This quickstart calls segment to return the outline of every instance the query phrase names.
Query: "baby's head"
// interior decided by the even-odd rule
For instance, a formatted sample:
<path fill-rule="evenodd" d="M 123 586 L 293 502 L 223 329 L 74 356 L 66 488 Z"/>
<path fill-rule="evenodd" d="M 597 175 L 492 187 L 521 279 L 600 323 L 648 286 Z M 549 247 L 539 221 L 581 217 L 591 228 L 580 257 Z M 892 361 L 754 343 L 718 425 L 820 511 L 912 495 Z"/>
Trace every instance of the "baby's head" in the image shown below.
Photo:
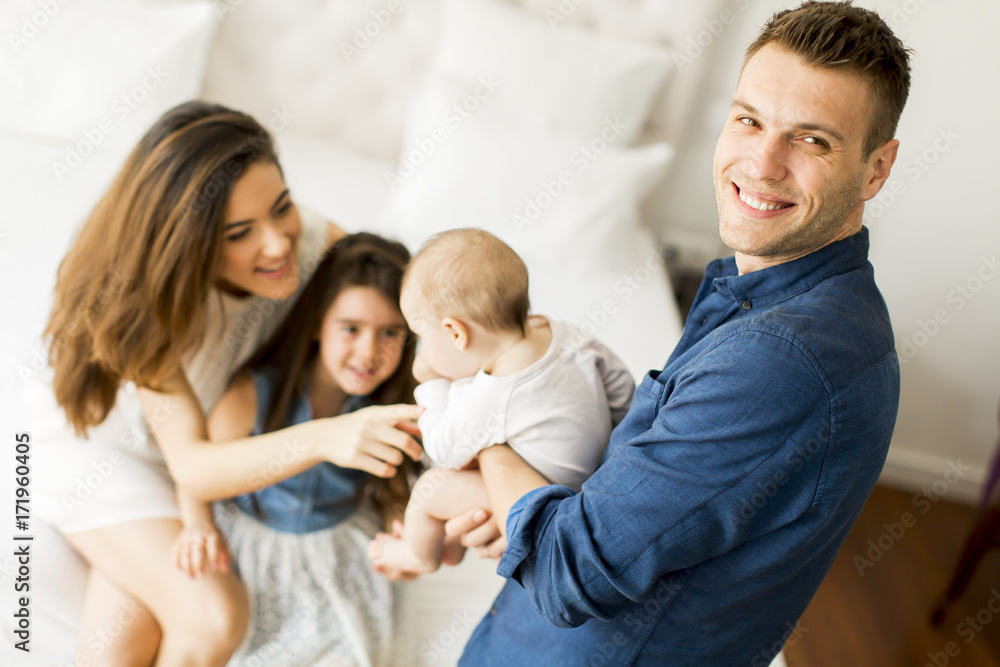
<path fill-rule="evenodd" d="M 478 229 L 455 229 L 435 235 L 423 246 L 410 263 L 404 276 L 400 302 L 402 311 L 412 331 L 422 338 L 421 356 L 438 374 L 453 379 L 475 375 L 485 357 L 502 340 L 524 337 L 529 308 L 527 269 L 518 255 L 501 240 L 489 233 Z"/>

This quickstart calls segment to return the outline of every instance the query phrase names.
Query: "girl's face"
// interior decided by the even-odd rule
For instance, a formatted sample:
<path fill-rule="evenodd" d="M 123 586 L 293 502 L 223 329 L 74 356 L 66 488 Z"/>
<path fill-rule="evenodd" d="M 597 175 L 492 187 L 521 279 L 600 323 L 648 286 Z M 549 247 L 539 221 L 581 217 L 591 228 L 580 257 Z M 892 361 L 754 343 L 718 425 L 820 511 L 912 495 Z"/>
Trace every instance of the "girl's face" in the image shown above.
<path fill-rule="evenodd" d="M 405 321 L 397 305 L 373 287 L 349 287 L 342 290 L 324 316 L 319 333 L 321 370 L 346 393 L 352 395 L 369 395 L 394 373 L 401 361 L 407 328 Z"/>
<path fill-rule="evenodd" d="M 223 263 L 219 281 L 220 288 L 238 295 L 252 294 L 272 299 L 283 299 L 294 293 L 299 283 L 297 244 L 301 231 L 301 221 L 277 166 L 272 163 L 259 161 L 250 165 L 233 186 L 224 217 Z"/>

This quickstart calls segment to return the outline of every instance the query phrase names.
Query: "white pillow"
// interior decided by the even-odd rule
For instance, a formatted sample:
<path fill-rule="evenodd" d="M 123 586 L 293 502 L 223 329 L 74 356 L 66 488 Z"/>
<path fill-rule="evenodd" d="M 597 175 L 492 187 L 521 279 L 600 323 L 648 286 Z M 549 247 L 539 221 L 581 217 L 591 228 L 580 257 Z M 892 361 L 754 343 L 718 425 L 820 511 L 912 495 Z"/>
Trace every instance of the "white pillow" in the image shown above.
<path fill-rule="evenodd" d="M 456 227 L 480 227 L 503 239 L 524 259 L 532 279 L 532 296 L 555 295 L 596 270 L 627 273 L 645 262 L 650 251 L 641 241 L 639 208 L 646 195 L 660 182 L 673 152 L 665 143 L 627 149 L 557 135 L 535 134 L 522 129 L 500 126 L 472 116 L 404 179 L 394 176 L 396 186 L 379 228 L 415 250 L 432 234 Z M 558 316 L 560 309 L 554 299 L 541 301 L 534 299 L 533 309 Z"/>
<path fill-rule="evenodd" d="M 4 40 L 12 66 L 0 71 L 0 128 L 54 140 L 57 145 L 65 145 L 63 163 L 71 170 L 95 150 L 129 151 L 151 124 L 166 110 L 183 101 L 196 98 L 201 87 L 208 50 L 219 21 L 209 0 L 191 0 L 167 4 L 111 2 L 68 4 L 61 2 L 43 3 L 52 9 L 44 11 L 39 3 L 28 3 L 22 16 Z"/>
<path fill-rule="evenodd" d="M 481 115 L 494 121 L 587 138 L 599 135 L 607 118 L 618 117 L 625 128 L 620 138 L 622 144 L 632 143 L 641 133 L 673 67 L 667 52 L 649 45 L 616 41 L 562 24 L 555 30 L 546 21 L 525 11 L 493 0 L 446 0 L 440 44 L 431 64 L 431 77 L 447 80 L 467 96 L 489 97 Z M 410 126 L 420 134 L 424 128 Z"/>

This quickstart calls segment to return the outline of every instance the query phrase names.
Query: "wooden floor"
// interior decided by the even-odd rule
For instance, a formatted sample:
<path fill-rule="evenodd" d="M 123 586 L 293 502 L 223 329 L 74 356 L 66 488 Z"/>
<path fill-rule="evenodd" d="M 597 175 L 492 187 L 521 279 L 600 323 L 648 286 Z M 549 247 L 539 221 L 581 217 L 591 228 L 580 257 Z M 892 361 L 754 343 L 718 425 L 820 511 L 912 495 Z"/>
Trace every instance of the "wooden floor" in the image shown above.
<path fill-rule="evenodd" d="M 930 628 L 927 618 L 937 596 L 944 590 L 972 522 L 974 509 L 941 500 L 931 505 L 911 493 L 878 487 L 870 498 L 831 569 L 799 624 L 804 631 L 796 644 L 786 646 L 785 653 L 789 667 L 1000 667 L 1000 614 L 988 609 L 1000 610 L 1000 549 L 986 555 L 964 597 L 953 605 L 941 629 Z M 911 514 L 915 523 L 908 528 L 899 523 L 906 512 Z"/>

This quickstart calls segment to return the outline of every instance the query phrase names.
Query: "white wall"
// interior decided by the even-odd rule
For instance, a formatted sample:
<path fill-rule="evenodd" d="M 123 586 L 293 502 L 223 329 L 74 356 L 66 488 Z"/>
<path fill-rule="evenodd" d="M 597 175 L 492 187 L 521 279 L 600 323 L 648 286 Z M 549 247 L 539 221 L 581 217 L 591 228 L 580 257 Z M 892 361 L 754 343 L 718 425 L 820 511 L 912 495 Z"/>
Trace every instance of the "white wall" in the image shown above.
<path fill-rule="evenodd" d="M 902 394 L 898 421 L 883 481 L 917 490 L 945 480 L 950 500 L 973 500 L 991 459 L 998 434 L 997 410 L 1000 392 L 1000 267 L 990 262 L 1000 258 L 1000 216 L 991 198 L 998 190 L 996 160 L 1000 152 L 1000 88 L 997 84 L 1000 58 L 995 28 L 1000 22 L 1000 3 L 965 0 L 862 0 L 859 4 L 877 10 L 915 53 L 911 94 L 897 134 L 902 144 L 893 174 L 882 193 L 865 210 L 872 237 L 871 260 L 891 314 L 902 364 Z M 686 250 L 690 262 L 702 263 L 714 253 L 727 254 L 719 244 L 711 171 L 713 151 L 737 78 L 743 50 L 773 10 L 797 4 L 770 0 L 732 0 L 733 19 L 699 56 L 713 59 L 692 133 L 680 148 L 671 184 L 651 206 L 664 226 L 663 240 Z M 958 482 L 950 485 L 949 460 L 972 466 Z M 712 27 L 696 38 L 706 44 Z"/>

